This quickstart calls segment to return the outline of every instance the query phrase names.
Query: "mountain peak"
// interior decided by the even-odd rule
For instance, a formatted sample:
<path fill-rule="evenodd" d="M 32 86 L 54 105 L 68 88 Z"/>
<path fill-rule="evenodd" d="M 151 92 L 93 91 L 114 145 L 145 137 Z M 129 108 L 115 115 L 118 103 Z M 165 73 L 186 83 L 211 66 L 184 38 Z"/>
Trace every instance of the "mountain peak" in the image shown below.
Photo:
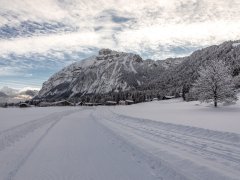
<path fill-rule="evenodd" d="M 121 60 L 127 57 L 131 57 L 130 56 L 132 57 L 127 59 L 132 60 L 138 62 L 138 63 L 143 62 L 143 60 L 139 55 L 131 53 L 121 52 L 116 51 L 106 48 L 99 50 L 98 56 L 95 58 L 98 60 L 111 60 L 109 61 L 116 60 Z"/>
<path fill-rule="evenodd" d="M 63 69 L 57 73 L 52 76 L 49 80 L 44 83 L 42 88 L 39 94 L 39 98 L 51 98 L 58 99 L 65 98 L 78 97 L 87 94 L 102 94 L 110 92 L 114 92 L 125 91 L 137 88 L 151 79 L 148 72 L 150 68 L 152 71 L 160 72 L 162 66 L 154 66 L 155 61 L 145 62 L 139 55 L 131 53 L 120 52 L 109 49 L 101 49 L 97 56 L 93 56 L 91 57 L 73 64 Z"/>
<path fill-rule="evenodd" d="M 100 49 L 98 54 L 101 55 L 105 55 L 116 54 L 117 52 L 118 51 L 113 51 L 113 50 L 106 48 L 102 48 L 104 49 Z"/>
<path fill-rule="evenodd" d="M 128 54 L 127 53 L 119 52 L 106 48 L 107 49 L 103 49 L 99 50 L 98 56 L 95 58 L 98 60 L 109 60 L 109 59 L 111 60 L 118 59 L 120 55 L 124 54 Z"/>

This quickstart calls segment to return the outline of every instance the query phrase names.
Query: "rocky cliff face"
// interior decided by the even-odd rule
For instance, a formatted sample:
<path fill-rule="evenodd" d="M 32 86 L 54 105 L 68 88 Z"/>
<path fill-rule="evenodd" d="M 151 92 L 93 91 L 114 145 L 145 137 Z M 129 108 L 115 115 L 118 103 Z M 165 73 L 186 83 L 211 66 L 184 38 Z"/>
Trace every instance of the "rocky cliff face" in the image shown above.
<path fill-rule="evenodd" d="M 76 96 L 81 96 L 87 94 L 102 94 L 110 92 L 115 92 L 131 90 L 138 89 L 145 83 L 164 70 L 164 67 L 159 63 L 152 60 L 143 61 L 139 55 L 128 53 L 113 51 L 109 49 L 102 49 L 97 56 L 94 56 L 72 64 L 53 75 L 48 81 L 44 82 L 43 86 L 39 93 L 39 98 L 52 98 L 56 99 L 63 98 L 70 98 Z"/>

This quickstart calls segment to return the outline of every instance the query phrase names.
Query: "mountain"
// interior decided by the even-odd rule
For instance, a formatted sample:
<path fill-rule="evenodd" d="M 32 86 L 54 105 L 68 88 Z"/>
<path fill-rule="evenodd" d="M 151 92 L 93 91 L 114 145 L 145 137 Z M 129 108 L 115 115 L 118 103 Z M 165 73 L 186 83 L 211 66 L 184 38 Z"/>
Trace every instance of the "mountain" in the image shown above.
<path fill-rule="evenodd" d="M 88 94 L 103 94 L 111 92 L 120 92 L 139 89 L 141 86 L 149 81 L 154 77 L 158 76 L 165 68 L 161 63 L 151 60 L 144 60 L 138 55 L 130 53 L 120 52 L 115 51 L 108 49 L 102 49 L 97 56 L 93 56 L 89 58 L 83 60 L 79 62 L 74 63 L 58 72 L 51 77 L 50 77 L 48 81 L 44 82 L 43 86 L 38 95 L 39 98 L 54 99 L 69 98 L 78 96 L 82 96 Z"/>
<path fill-rule="evenodd" d="M 0 91 L 0 98 L 7 98 L 8 96 L 4 93 Z"/>
<path fill-rule="evenodd" d="M 39 91 L 38 98 L 55 100 L 60 99 L 66 99 L 91 95 L 111 93 L 132 92 L 141 92 L 145 95 L 156 96 L 173 95 L 178 96 L 183 95 L 183 98 L 189 92 L 194 82 L 199 76 L 198 72 L 203 66 L 207 66 L 212 60 L 221 59 L 229 66 L 232 74 L 238 82 L 235 84 L 240 84 L 240 41 L 228 41 L 218 45 L 211 46 L 194 52 L 189 56 L 180 58 L 170 58 L 163 60 L 154 61 L 149 59 L 144 61 L 140 56 L 135 54 L 115 51 L 108 49 L 104 49 L 100 50 L 98 55 L 83 60 L 72 64 L 53 75 L 48 81 L 44 82 L 42 89 Z"/>
<path fill-rule="evenodd" d="M 154 79 L 145 86 L 151 89 L 160 89 L 163 94 L 174 95 L 182 93 L 184 94 L 189 92 L 194 82 L 199 76 L 199 71 L 202 67 L 207 66 L 213 60 L 222 60 L 230 67 L 231 73 L 236 79 L 240 79 L 238 78 L 240 71 L 240 41 L 228 41 L 218 45 L 211 46 L 194 52 L 190 56 L 182 58 L 182 62 L 175 66 L 168 68 L 168 70 L 162 73 L 160 78 Z M 240 82 L 237 83 L 240 85 Z M 176 59 L 177 60 L 180 58 Z"/>
<path fill-rule="evenodd" d="M 8 96 L 14 96 L 18 94 L 19 90 L 13 89 L 14 88 L 10 88 L 6 86 L 4 88 L 3 86 L 0 90 L 2 92 Z"/>
<path fill-rule="evenodd" d="M 19 95 L 22 95 L 32 97 L 36 97 L 34 96 L 38 95 L 38 91 L 36 90 L 27 90 L 25 91 L 21 91 L 20 90 Z"/>

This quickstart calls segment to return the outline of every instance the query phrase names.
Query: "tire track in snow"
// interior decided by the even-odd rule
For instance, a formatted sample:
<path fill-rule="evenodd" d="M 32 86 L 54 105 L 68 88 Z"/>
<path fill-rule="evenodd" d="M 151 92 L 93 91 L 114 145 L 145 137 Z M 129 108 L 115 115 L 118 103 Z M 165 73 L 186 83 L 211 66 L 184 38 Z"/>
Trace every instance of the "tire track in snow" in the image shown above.
<path fill-rule="evenodd" d="M 7 179 L 5 180 L 12 180 L 18 171 L 21 167 L 26 161 L 28 158 L 37 147 L 44 138 L 45 137 L 46 137 L 48 133 L 55 125 L 59 120 L 55 120 L 55 122 L 54 122 L 50 125 L 44 133 L 36 142 L 27 154 L 17 165 L 9 174 Z"/>
<path fill-rule="evenodd" d="M 21 140 L 24 140 L 24 138 L 32 133 L 37 130 L 40 129 L 45 126 L 49 126 L 46 129 L 34 143 L 31 147 L 25 154 L 21 154 L 22 156 L 19 161 L 15 162 L 13 167 L 10 171 L 5 179 L 10 180 L 14 179 L 15 176 L 18 171 L 21 167 L 27 160 L 28 158 L 41 142 L 47 135 L 52 128 L 65 116 L 67 116 L 77 111 L 75 110 L 70 110 L 66 111 L 53 113 L 49 115 L 42 118 L 30 121 L 4 131 L 0 132 L 0 152 L 7 148 L 7 147 L 14 146 L 15 143 Z"/>
<path fill-rule="evenodd" d="M 106 131 L 106 133 L 109 133 L 112 139 L 116 138 L 118 142 L 117 144 L 119 144 L 119 148 L 123 151 L 127 151 L 131 152 L 132 156 L 133 159 L 143 166 L 155 177 L 160 180 L 190 180 L 191 178 L 186 176 L 184 173 L 176 171 L 176 169 L 170 165 L 169 164 L 169 163 L 163 160 L 160 160 L 148 152 L 145 151 L 129 141 L 124 138 L 121 133 L 116 133 L 116 129 L 111 126 L 110 126 L 103 121 L 102 117 L 93 113 L 91 116 L 95 121 L 97 123 L 103 127 Z M 116 142 L 112 140 L 112 144 L 116 144 Z M 121 127 L 118 128 L 122 129 Z M 104 120 L 106 120 L 105 117 Z"/>
<path fill-rule="evenodd" d="M 137 133 L 137 131 L 143 133 L 147 136 L 154 136 L 158 139 L 162 139 L 167 141 L 162 141 L 162 143 L 167 142 L 167 143 L 171 141 L 172 142 L 177 143 L 182 145 L 184 141 L 184 146 L 195 149 L 195 153 L 196 151 L 204 149 L 205 153 L 207 153 L 210 155 L 220 156 L 225 159 L 240 164 L 240 147 L 235 147 L 235 145 L 231 145 L 214 141 L 215 140 L 211 140 L 203 139 L 203 141 L 197 137 L 196 137 L 189 135 L 180 135 L 173 131 L 164 129 L 165 130 L 160 130 L 154 127 L 147 127 L 139 126 L 132 124 L 121 122 L 121 124 L 125 126 L 135 130 Z M 211 143 L 205 142 L 207 141 L 212 141 Z"/>
<path fill-rule="evenodd" d="M 212 178 L 226 179 L 230 178 L 237 179 L 240 174 L 240 142 L 239 144 L 240 135 L 238 134 L 208 130 L 204 129 L 186 126 L 167 123 L 159 122 L 143 119 L 130 117 L 110 112 L 105 111 L 104 114 L 102 112 L 98 113 L 98 117 L 102 116 L 102 120 L 103 119 L 115 124 L 109 125 L 113 127 L 117 127 L 120 129 L 120 133 L 124 132 L 137 137 L 142 138 L 142 140 L 155 143 L 155 145 L 159 146 L 159 150 L 163 149 L 166 150 L 168 149 L 172 151 L 168 152 L 177 155 L 181 154 L 180 158 L 183 160 L 185 156 L 193 162 L 192 166 L 195 165 L 207 167 L 209 169 L 203 169 L 202 173 L 209 171 L 211 171 L 207 173 L 212 173 Z M 204 174 L 200 174 L 199 172 L 194 172 L 196 173 L 193 177 L 193 179 L 204 179 Z M 181 167 L 177 169 L 181 171 Z M 199 173 L 199 177 L 197 177 L 197 173 Z M 106 121 L 102 123 L 105 124 Z M 192 174 L 187 174 L 190 176 Z"/>
<path fill-rule="evenodd" d="M 113 135 L 111 132 L 109 135 L 108 131 L 93 120 L 90 115 L 94 109 L 91 110 L 72 114 L 61 120 L 48 134 L 29 158 L 25 164 L 23 165 L 14 178 L 17 179 L 31 179 L 71 180 L 117 180 L 157 180 L 143 165 L 143 163 L 139 163 L 133 160 L 131 152 L 130 153 L 125 151 L 125 147 L 121 148 L 118 146 L 119 142 Z M 110 142 L 115 141 L 114 145 Z"/>
<path fill-rule="evenodd" d="M 67 112 L 69 111 L 65 111 L 63 112 L 59 112 L 53 113 L 47 116 L 43 117 L 42 118 L 30 121 L 27 122 L 14 127 L 0 132 L 0 152 L 6 148 L 12 145 L 16 142 L 23 138 L 30 133 L 39 128 L 45 125 L 54 121 L 56 120 L 54 119 L 60 119 L 61 117 L 72 113 L 74 111 Z"/>

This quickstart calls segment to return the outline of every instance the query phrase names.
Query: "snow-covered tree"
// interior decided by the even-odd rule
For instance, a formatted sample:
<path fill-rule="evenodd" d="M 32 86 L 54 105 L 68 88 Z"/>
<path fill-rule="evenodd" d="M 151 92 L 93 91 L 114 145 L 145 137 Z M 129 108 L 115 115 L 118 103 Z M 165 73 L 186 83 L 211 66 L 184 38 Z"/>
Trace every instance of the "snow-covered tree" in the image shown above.
<path fill-rule="evenodd" d="M 214 102 L 214 106 L 217 107 L 219 101 L 220 102 L 232 102 L 237 100 L 237 98 L 236 94 L 234 90 L 234 85 L 232 77 L 230 74 L 229 68 L 227 67 L 223 61 L 219 60 L 214 60 L 209 63 L 206 67 L 201 69 L 199 73 L 199 77 L 194 84 L 193 88 L 193 92 L 201 102 Z"/>

